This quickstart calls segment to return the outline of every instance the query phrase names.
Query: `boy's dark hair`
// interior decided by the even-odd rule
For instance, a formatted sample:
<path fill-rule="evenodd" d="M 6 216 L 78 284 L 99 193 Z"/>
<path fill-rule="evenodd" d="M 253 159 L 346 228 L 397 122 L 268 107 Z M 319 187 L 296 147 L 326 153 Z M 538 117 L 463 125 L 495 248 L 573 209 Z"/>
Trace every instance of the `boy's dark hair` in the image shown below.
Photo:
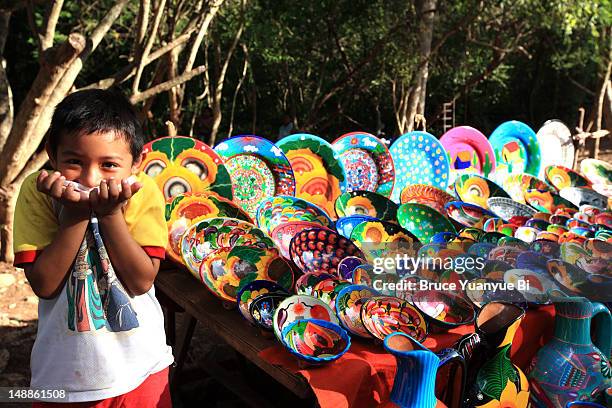
<path fill-rule="evenodd" d="M 80 91 L 71 94 L 58 104 L 53 115 L 47 139 L 51 150 L 55 154 L 62 135 L 71 135 L 90 134 L 102 131 L 106 132 L 113 131 L 123 136 L 130 146 L 130 151 L 133 159 L 139 158 L 144 144 L 144 137 L 142 128 L 135 110 L 127 98 L 120 91 L 93 89 Z"/>

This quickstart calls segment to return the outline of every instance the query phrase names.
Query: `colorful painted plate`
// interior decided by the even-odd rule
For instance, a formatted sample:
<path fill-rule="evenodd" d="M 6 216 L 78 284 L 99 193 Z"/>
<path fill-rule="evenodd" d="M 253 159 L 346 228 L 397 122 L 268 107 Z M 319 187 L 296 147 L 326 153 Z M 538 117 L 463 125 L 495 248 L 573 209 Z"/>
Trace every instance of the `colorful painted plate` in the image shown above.
<path fill-rule="evenodd" d="M 504 282 L 512 284 L 523 296 L 528 303 L 537 305 L 548 304 L 550 303 L 550 298 L 548 294 L 550 290 L 559 289 L 553 279 L 549 277 L 548 273 L 543 274 L 526 269 L 510 269 L 504 273 Z"/>
<path fill-rule="evenodd" d="M 327 321 L 314 319 L 306 319 L 302 320 L 298 320 L 286 326 L 281 335 L 282 343 L 292 354 L 305 361 L 312 364 L 320 364 L 336 360 L 346 353 L 350 347 L 351 343 L 350 337 L 346 331 L 338 325 Z"/>
<path fill-rule="evenodd" d="M 315 319 L 328 321 L 339 325 L 338 318 L 328 305 L 323 301 L 312 296 L 304 295 L 294 295 L 283 300 L 277 307 L 274 313 L 273 320 L 273 329 L 277 338 L 281 341 L 281 334 L 284 328 L 295 321 L 305 319 Z"/>
<path fill-rule="evenodd" d="M 420 131 L 414 131 L 401 136 L 391 145 L 390 150 L 396 169 L 396 177 L 395 186 L 391 198 L 396 203 L 400 203 L 400 193 L 406 186 L 414 184 L 427 184 L 445 190 L 449 183 L 449 162 L 447 154 L 439 140 L 434 136 L 429 133 Z"/>
<path fill-rule="evenodd" d="M 266 280 L 255 280 L 245 285 L 238 291 L 237 298 L 238 308 L 243 317 L 249 322 L 254 323 L 251 315 L 249 312 L 249 307 L 252 301 L 259 296 L 266 293 L 280 292 L 281 293 L 289 293 L 286 289 L 274 282 Z"/>
<path fill-rule="evenodd" d="M 580 174 L 566 167 L 557 165 L 552 165 L 547 167 L 546 167 L 544 171 L 547 182 L 552 185 L 558 190 L 568 187 L 591 187 L 591 182 Z"/>
<path fill-rule="evenodd" d="M 448 153 L 450 159 L 451 177 L 457 176 L 467 173 L 476 173 L 488 177 L 494 173 L 496 165 L 494 151 L 486 136 L 476 129 L 468 126 L 459 126 L 449 130 L 440 138 L 440 142 Z"/>
<path fill-rule="evenodd" d="M 412 304 L 420 311 L 424 314 L 429 321 L 430 332 L 440 332 L 463 325 L 469 324 L 473 322 L 475 317 L 475 312 L 470 303 L 457 294 L 451 292 L 435 291 L 426 290 L 417 292 L 412 295 Z"/>
<path fill-rule="evenodd" d="M 375 192 L 387 197 L 391 195 L 395 178 L 395 172 L 392 157 L 386 145 L 379 139 L 369 133 L 361 132 L 351 132 L 341 136 L 332 143 L 332 147 L 338 155 L 346 170 L 349 191 L 358 190 L 365 190 Z"/>
<path fill-rule="evenodd" d="M 153 178 L 164 195 L 166 199 L 187 192 L 200 192 L 211 191 L 231 200 L 233 196 L 231 179 L 221 157 L 209 146 L 195 139 L 187 137 L 162 137 L 144 145 L 143 149 L 144 157 L 139 169 Z"/>
<path fill-rule="evenodd" d="M 421 342 L 427 337 L 428 330 L 425 318 L 414 306 L 403 300 L 395 297 L 385 296 L 376 296 L 370 298 L 362 305 L 361 312 L 361 317 L 362 323 L 369 334 L 380 340 L 384 340 L 385 337 L 393 332 L 402 332 Z"/>
<path fill-rule="evenodd" d="M 525 191 L 529 189 L 539 189 L 545 191 L 555 192 L 555 189 L 544 181 L 537 178 L 537 177 L 524 173 L 522 174 L 514 174 L 507 176 L 503 181 L 502 179 L 501 184 L 504 189 L 510 196 L 513 200 L 523 204 L 526 202 L 524 195 Z"/>
<path fill-rule="evenodd" d="M 536 136 L 541 149 L 541 163 L 539 177 L 544 177 L 544 168 L 550 165 L 560 165 L 568 167 L 573 166 L 574 158 L 574 146 L 570 129 L 564 123 L 559 120 L 548 120 L 538 131 Z"/>
<path fill-rule="evenodd" d="M 225 217 L 234 218 L 252 223 L 252 218 L 233 202 L 222 197 L 210 191 L 199 193 L 184 193 L 168 199 L 165 208 L 165 215 L 169 240 L 166 254 L 176 262 L 183 263 L 180 246 L 182 236 L 189 227 L 201 220 L 216 217 Z"/>
<path fill-rule="evenodd" d="M 496 161 L 496 180 L 501 181 L 509 174 L 520 173 L 528 173 L 536 176 L 539 174 L 541 158 L 540 157 L 540 147 L 535 133 L 527 124 L 514 120 L 503 123 L 496 128 L 490 136 L 489 139 L 495 153 Z"/>
<path fill-rule="evenodd" d="M 335 203 L 335 210 L 338 217 L 344 217 L 358 214 L 365 215 L 385 221 L 396 222 L 398 205 L 387 198 L 379 194 L 367 191 L 350 191 L 339 196 Z"/>
<path fill-rule="evenodd" d="M 612 164 L 605 161 L 594 159 L 588 158 L 590 159 L 583 159 L 580 164 L 580 170 L 582 174 L 587 177 L 590 182 L 594 184 L 608 185 L 612 185 Z"/>
<path fill-rule="evenodd" d="M 529 189 L 525 191 L 525 197 L 526 203 L 539 211 L 555 214 L 560 209 L 572 209 L 576 210 L 578 209 L 573 203 L 557 194 L 549 191 L 544 191 L 536 189 Z"/>
<path fill-rule="evenodd" d="M 526 205 L 517 202 L 509 198 L 497 197 L 492 197 L 487 200 L 488 205 L 490 210 L 501 218 L 507 220 L 515 216 L 519 216 L 530 217 L 538 211 Z"/>
<path fill-rule="evenodd" d="M 424 184 L 414 184 L 406 186 L 402 191 L 400 199 L 402 204 L 409 203 L 417 203 L 427 205 L 440 212 L 444 212 L 444 207 L 448 202 L 456 200 L 453 196 L 438 188 Z"/>
<path fill-rule="evenodd" d="M 309 134 L 294 134 L 279 140 L 276 144 L 285 154 L 291 163 L 296 181 L 296 196 L 318 205 L 326 211 L 329 216 L 335 217 L 334 206 L 336 198 L 347 190 L 348 183 L 344 166 L 330 144 L 320 137 Z"/>
<path fill-rule="evenodd" d="M 423 243 L 428 243 L 434 234 L 445 231 L 456 233 L 455 229 L 448 219 L 439 212 L 428 206 L 416 203 L 401 204 L 398 211 L 398 220 L 401 226 L 413 234 Z"/>
<path fill-rule="evenodd" d="M 269 197 L 263 200 L 259 205 L 255 219 L 258 226 L 267 233 L 271 233 L 278 226 L 285 223 L 295 221 L 311 222 L 329 228 L 333 228 L 333 223 L 324 210 L 314 204 L 299 198 L 291 196 L 277 196 L 275 197 Z"/>
<path fill-rule="evenodd" d="M 260 295 L 251 302 L 249 308 L 249 313 L 254 324 L 264 330 L 271 331 L 273 330 L 273 318 L 275 311 L 280 303 L 291 295 L 289 293 L 274 292 L 270 293 L 265 293 Z"/>
<path fill-rule="evenodd" d="M 592 189 L 584 187 L 567 187 L 562 189 L 559 193 L 560 196 L 568 200 L 578 207 L 585 204 L 594 206 L 603 209 L 607 209 L 611 201 L 605 196 Z"/>
<path fill-rule="evenodd" d="M 496 218 L 495 214 L 483 208 L 476 205 L 467 203 L 460 201 L 454 201 L 446 204 L 445 208 L 447 216 L 458 223 L 467 227 L 483 228 L 484 223 L 489 219 Z"/>
<path fill-rule="evenodd" d="M 361 320 L 361 309 L 363 305 L 369 298 L 380 295 L 377 291 L 369 287 L 362 285 L 350 285 L 342 288 L 335 300 L 335 306 L 336 313 L 339 318 L 341 325 L 352 334 L 366 338 L 373 338 L 365 329 Z"/>
<path fill-rule="evenodd" d="M 314 228 L 302 231 L 293 238 L 290 244 L 290 254 L 293 261 L 303 272 L 328 273 L 336 276 L 338 263 L 345 257 L 350 256 L 356 256 L 363 257 L 362 253 L 354 243 L 334 232 L 324 229 Z"/>
<path fill-rule="evenodd" d="M 270 236 L 274 242 L 279 248 L 282 256 L 288 259 L 290 259 L 289 247 L 292 239 L 296 235 L 301 231 L 306 229 L 319 228 L 328 229 L 316 223 L 303 221 L 291 221 L 289 222 L 283 223 L 274 228 L 270 234 Z M 327 229 L 331 232 L 333 230 Z"/>
<path fill-rule="evenodd" d="M 402 243 L 411 244 L 419 242 L 416 236 L 398 225 L 393 223 L 382 221 L 368 221 L 358 224 L 353 230 L 350 239 L 357 244 L 362 243 L 382 244 L 397 243 Z"/>
<path fill-rule="evenodd" d="M 475 174 L 462 174 L 457 177 L 454 184 L 454 189 L 455 193 L 460 200 L 469 203 L 474 204 L 485 209 L 488 209 L 487 199 L 491 197 L 510 197 L 506 191 L 500 186 L 486 178 Z"/>
<path fill-rule="evenodd" d="M 291 166 L 287 158 L 280 149 L 271 142 L 263 138 L 251 135 L 233 137 L 218 144 L 214 150 L 222 157 L 230 175 L 232 182 L 234 200 L 253 217 L 260 202 L 267 197 L 277 195 L 295 195 L 295 180 Z"/>

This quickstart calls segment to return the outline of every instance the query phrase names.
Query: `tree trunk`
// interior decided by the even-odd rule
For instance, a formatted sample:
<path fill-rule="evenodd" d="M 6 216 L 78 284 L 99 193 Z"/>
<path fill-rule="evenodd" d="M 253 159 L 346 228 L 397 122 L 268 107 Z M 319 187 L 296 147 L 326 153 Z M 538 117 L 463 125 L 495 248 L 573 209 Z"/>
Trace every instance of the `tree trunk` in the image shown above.
<path fill-rule="evenodd" d="M 20 185 L 12 184 L 6 188 L 0 188 L 0 260 L 10 263 L 12 263 L 14 258 L 13 249 L 13 225 L 15 204 L 17 197 Z"/>

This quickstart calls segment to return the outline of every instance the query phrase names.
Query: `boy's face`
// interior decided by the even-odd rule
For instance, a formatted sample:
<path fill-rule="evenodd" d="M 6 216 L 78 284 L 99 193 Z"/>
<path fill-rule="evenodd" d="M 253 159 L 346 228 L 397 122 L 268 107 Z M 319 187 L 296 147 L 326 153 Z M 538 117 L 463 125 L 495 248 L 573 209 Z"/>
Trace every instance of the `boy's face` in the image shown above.
<path fill-rule="evenodd" d="M 112 132 L 99 132 L 91 134 L 75 136 L 67 135 L 62 135 L 55 154 L 47 148 L 52 166 L 70 181 L 75 181 L 89 188 L 99 186 L 101 180 L 113 178 L 119 181 L 137 172 L 141 161 L 141 157 L 133 160 L 130 150 L 130 145 L 122 136 Z"/>

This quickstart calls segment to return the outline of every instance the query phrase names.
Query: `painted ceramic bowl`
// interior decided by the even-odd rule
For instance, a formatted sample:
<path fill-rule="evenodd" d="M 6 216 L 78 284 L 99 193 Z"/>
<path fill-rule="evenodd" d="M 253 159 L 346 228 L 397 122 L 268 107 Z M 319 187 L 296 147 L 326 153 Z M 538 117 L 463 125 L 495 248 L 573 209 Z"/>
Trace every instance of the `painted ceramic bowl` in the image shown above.
<path fill-rule="evenodd" d="M 501 218 L 497 217 L 493 217 L 486 220 L 483 225 L 483 230 L 486 232 L 494 232 L 499 231 L 499 230 L 506 222 Z"/>
<path fill-rule="evenodd" d="M 484 259 L 488 259 L 488 256 L 491 250 L 495 248 L 494 244 L 478 242 L 478 243 L 471 245 L 469 249 L 468 248 L 468 253 Z"/>
<path fill-rule="evenodd" d="M 295 284 L 295 292 L 298 294 L 310 295 L 311 297 L 313 294 L 313 290 L 317 283 L 323 280 L 332 278 L 334 279 L 338 279 L 337 275 L 333 275 L 328 273 L 317 273 L 309 272 L 304 274 L 298 278 Z"/>
<path fill-rule="evenodd" d="M 353 256 L 363 257 L 361 251 L 349 240 L 336 233 L 325 229 L 315 228 L 302 231 L 291 240 L 290 249 L 291 260 L 304 272 L 329 273 L 333 275 L 337 275 L 337 268 L 338 264 L 344 257 Z"/>
<path fill-rule="evenodd" d="M 612 230 L 612 213 L 608 212 L 603 212 L 598 214 L 593 217 L 593 223 L 596 224 L 602 225 L 611 230 Z"/>
<path fill-rule="evenodd" d="M 481 237 L 480 242 L 495 244 L 497 244 L 499 240 L 500 239 L 507 236 L 499 232 L 496 231 L 492 232 L 487 232 Z"/>
<path fill-rule="evenodd" d="M 440 212 L 444 212 L 444 207 L 447 203 L 456 200 L 453 196 L 442 190 L 436 187 L 424 184 L 411 184 L 404 188 L 401 193 L 401 204 L 410 203 L 417 203 L 429 206 Z"/>
<path fill-rule="evenodd" d="M 447 216 L 462 225 L 468 227 L 483 228 L 484 223 L 489 219 L 495 218 L 495 214 L 483 208 L 476 205 L 467 203 L 460 201 L 454 201 L 446 204 L 445 209 Z"/>
<path fill-rule="evenodd" d="M 541 163 L 540 176 L 544 178 L 544 170 L 547 166 L 555 164 L 557 165 L 572 166 L 574 161 L 574 148 L 571 130 L 560 120 L 553 119 L 545 122 L 543 126 L 538 130 L 537 135 L 538 142 L 541 147 Z"/>
<path fill-rule="evenodd" d="M 148 143 L 143 146 L 144 157 L 140 166 L 140 170 L 152 177 L 164 195 L 166 199 L 181 194 L 189 192 L 204 192 L 211 191 L 229 200 L 233 199 L 231 179 L 221 157 L 211 148 L 202 142 L 190 137 L 176 136 L 178 137 L 163 137 Z"/>
<path fill-rule="evenodd" d="M 485 231 L 482 229 L 471 227 L 466 227 L 459 231 L 458 234 L 459 237 L 467 238 L 471 239 L 475 241 L 479 241 L 482 237 L 484 235 Z"/>
<path fill-rule="evenodd" d="M 514 232 L 514 237 L 528 243 L 533 242 L 536 238 L 539 231 L 536 229 L 532 227 L 520 227 Z"/>
<path fill-rule="evenodd" d="M 429 320 L 429 327 L 431 332 L 438 332 L 447 330 L 458 326 L 472 323 L 475 316 L 474 310 L 470 304 L 460 296 L 451 292 L 435 291 L 420 291 L 412 295 L 412 304 L 418 308 Z"/>
<path fill-rule="evenodd" d="M 361 132 L 351 132 L 341 136 L 332 143 L 333 150 L 337 153 L 345 168 L 346 172 L 349 190 L 364 190 L 376 192 L 385 196 L 389 197 L 392 191 L 395 178 L 395 172 L 392 157 L 386 145 L 379 139 L 369 133 Z"/>
<path fill-rule="evenodd" d="M 544 174 L 545 172 L 546 181 L 552 185 L 558 190 L 568 187 L 590 187 L 591 185 L 590 181 L 580 174 L 566 167 L 557 165 L 552 165 L 545 168 Z"/>
<path fill-rule="evenodd" d="M 274 293 L 266 293 L 259 296 L 250 303 L 249 313 L 254 324 L 264 330 L 272 331 L 273 327 L 273 317 L 276 309 L 281 302 L 291 295 L 287 293 L 272 292 Z"/>
<path fill-rule="evenodd" d="M 280 250 L 282 256 L 287 259 L 290 259 L 290 254 L 289 249 L 291 241 L 297 234 L 303 230 L 317 228 L 325 229 L 333 233 L 333 231 L 313 222 L 297 221 L 292 221 L 283 223 L 274 228 L 270 234 L 270 236 Z"/>
<path fill-rule="evenodd" d="M 335 299 L 342 288 L 346 286 L 350 285 L 350 282 L 344 281 L 340 281 L 336 279 L 327 279 L 321 281 L 317 283 L 313 289 L 313 296 L 314 296 L 322 300 L 332 308 L 332 310 L 335 310 Z"/>
<path fill-rule="evenodd" d="M 534 305 L 550 304 L 549 290 L 559 289 L 548 273 L 544 274 L 526 269 L 512 269 L 505 272 L 504 277 L 504 282 L 511 284 L 520 292 L 528 303 Z"/>
<path fill-rule="evenodd" d="M 590 158 L 588 159 L 583 159 L 580 164 L 580 170 L 589 181 L 594 184 L 608 185 L 612 184 L 612 164 L 605 161 Z"/>
<path fill-rule="evenodd" d="M 276 308 L 273 317 L 273 329 L 277 339 L 281 340 L 281 336 L 283 329 L 292 323 L 298 320 L 309 319 L 325 320 L 335 324 L 339 324 L 338 318 L 328 305 L 323 301 L 312 296 L 304 295 L 295 295 L 285 298 Z"/>
<path fill-rule="evenodd" d="M 591 274 L 578 267 L 558 259 L 548 261 L 547 265 L 549 272 L 554 278 L 563 291 L 571 295 L 578 295 L 586 297 L 594 301 L 609 301 L 612 288 L 612 277 L 603 275 Z"/>
<path fill-rule="evenodd" d="M 549 221 L 551 225 L 560 225 L 564 226 L 565 225 L 569 222 L 570 218 L 570 217 L 565 216 L 556 214 L 550 217 Z"/>
<path fill-rule="evenodd" d="M 456 233 L 456 230 L 449 220 L 440 213 L 432 208 L 422 204 L 414 203 L 407 203 L 400 206 L 398 212 L 398 220 L 401 226 L 416 236 L 420 242 L 428 242 L 435 233 L 445 231 Z"/>
<path fill-rule="evenodd" d="M 517 202 L 513 200 L 508 198 L 498 197 L 494 197 L 487 200 L 490 210 L 498 216 L 503 219 L 507 220 L 515 216 L 520 216 L 531 217 L 537 211 L 526 205 Z"/>
<path fill-rule="evenodd" d="M 464 292 L 466 296 L 477 310 L 486 304 L 493 301 L 499 301 L 508 302 L 519 305 L 524 308 L 527 308 L 527 303 L 522 294 L 515 289 L 509 290 L 505 290 L 503 280 L 484 278 L 476 278 L 471 280 L 466 284 Z"/>
<path fill-rule="evenodd" d="M 367 221 L 361 223 L 354 228 L 350 237 L 352 241 L 362 248 L 364 243 L 381 244 L 402 243 L 409 244 L 418 243 L 417 237 L 403 228 L 396 224 L 382 221 Z"/>
<path fill-rule="evenodd" d="M 503 274 L 508 270 L 513 268 L 513 266 L 506 262 L 499 260 L 487 260 L 484 264 L 481 274 L 481 276 L 491 279 L 498 280 L 503 280 Z"/>
<path fill-rule="evenodd" d="M 491 197 L 503 197 L 510 198 L 507 192 L 500 186 L 485 177 L 473 174 L 462 174 L 455 180 L 454 187 L 455 193 L 460 200 L 466 202 L 476 205 L 483 208 L 488 209 L 487 199 Z"/>
<path fill-rule="evenodd" d="M 596 239 L 589 239 L 585 242 L 584 247 L 591 256 L 600 258 L 608 260 L 612 258 L 612 244 L 608 243 L 608 242 Z"/>
<path fill-rule="evenodd" d="M 496 158 L 496 175 L 499 177 L 504 177 L 509 174 L 518 173 L 525 173 L 536 175 L 539 173 L 541 160 L 540 149 L 536 134 L 528 125 L 519 121 L 513 120 L 502 123 L 496 128 L 489 137 L 489 141 L 493 148 Z"/>
<path fill-rule="evenodd" d="M 560 253 L 560 245 L 556 241 L 552 240 L 537 239 L 530 244 L 531 250 L 539 253 L 544 256 L 548 258 L 558 258 Z"/>
<path fill-rule="evenodd" d="M 580 268 L 591 274 L 608 274 L 610 270 L 610 265 L 609 260 L 602 257 L 595 256 L 582 245 L 574 242 L 561 242 L 560 257 L 564 261 Z M 600 241 L 602 244 L 610 246 L 606 242 Z"/>
<path fill-rule="evenodd" d="M 372 297 L 381 295 L 377 291 L 367 286 L 361 285 L 350 285 L 342 288 L 335 300 L 335 306 L 336 313 L 343 327 L 351 334 L 366 338 L 372 337 L 365 329 L 361 320 L 361 308 L 366 301 Z"/>
<path fill-rule="evenodd" d="M 503 246 L 499 246 L 491 251 L 489 254 L 489 260 L 500 260 L 505 262 L 511 265 L 515 265 L 516 259 L 519 254 L 525 250 L 515 246 L 505 245 Z"/>
<path fill-rule="evenodd" d="M 398 205 L 382 195 L 368 191 L 352 191 L 343 194 L 338 197 L 335 203 L 335 210 L 338 217 L 344 217 L 354 215 L 366 215 L 378 219 L 392 222 L 396 222 Z"/>
<path fill-rule="evenodd" d="M 180 247 L 182 236 L 190 226 L 204 219 L 218 217 L 224 217 L 233 218 L 252 223 L 252 218 L 233 202 L 214 193 L 209 191 L 209 192 L 179 194 L 167 200 L 165 208 L 165 214 L 169 240 L 166 252 L 171 259 L 177 262 L 183 263 Z"/>
<path fill-rule="evenodd" d="M 546 230 L 548 226 L 550 223 L 549 222 L 542 219 L 531 218 L 526 222 L 525 226 L 529 227 L 534 228 L 540 231 Z"/>
<path fill-rule="evenodd" d="M 608 202 L 608 197 L 605 196 L 592 189 L 584 187 L 567 187 L 560 190 L 559 194 L 564 198 L 568 200 L 578 207 L 587 204 L 603 209 L 607 209 L 609 207 Z"/>
<path fill-rule="evenodd" d="M 336 360 L 346 353 L 350 347 L 351 343 L 350 337 L 346 331 L 338 325 L 324 320 L 312 319 L 298 320 L 286 326 L 281 335 L 282 343 L 292 354 L 305 361 L 312 364 L 320 364 L 330 362 Z"/>
<path fill-rule="evenodd" d="M 373 266 L 369 264 L 363 264 L 356 267 L 351 273 L 349 280 L 351 283 L 356 284 L 368 286 L 372 287 L 372 280 L 374 275 Z"/>
<path fill-rule="evenodd" d="M 350 238 L 353 231 L 356 226 L 364 222 L 373 221 L 377 221 L 377 218 L 366 215 L 358 214 L 354 214 L 356 215 L 343 216 L 338 219 L 335 224 L 336 229 L 338 233 L 346 238 Z"/>
<path fill-rule="evenodd" d="M 440 142 L 448 153 L 450 161 L 451 177 L 465 173 L 475 173 L 482 174 L 486 177 L 495 172 L 496 165 L 495 156 L 493 149 L 486 136 L 476 129 L 468 126 L 458 126 L 449 130 L 440 138 Z"/>
<path fill-rule="evenodd" d="M 333 228 L 333 223 L 324 210 L 312 203 L 296 197 L 290 196 L 277 196 L 264 199 L 260 203 L 255 218 L 258 227 L 267 233 L 271 233 L 278 226 L 288 222 L 300 221 L 303 222 L 311 222 L 329 228 Z"/>
<path fill-rule="evenodd" d="M 287 290 L 274 282 L 265 280 L 255 280 L 250 282 L 239 289 L 237 296 L 238 309 L 244 318 L 249 322 L 254 323 L 251 315 L 249 312 L 249 308 L 254 299 L 264 294 L 271 293 L 284 293 L 288 294 Z"/>
<path fill-rule="evenodd" d="M 544 191 L 536 189 L 529 189 L 525 191 L 525 197 L 526 203 L 539 211 L 544 212 L 554 213 L 561 209 L 578 209 L 573 203 L 557 194 L 549 191 Z"/>
<path fill-rule="evenodd" d="M 522 174 L 513 174 L 506 177 L 500 181 L 501 185 L 514 201 L 525 204 L 525 199 L 524 194 L 527 189 L 538 189 L 544 191 L 555 191 L 554 187 L 550 186 L 544 181 L 533 175 L 524 173 Z"/>
<path fill-rule="evenodd" d="M 364 327 L 372 336 L 382 341 L 386 336 L 393 332 L 402 332 L 409 335 L 421 343 L 427 336 L 428 332 L 426 320 L 422 314 L 416 308 L 405 301 L 396 297 L 382 296 L 376 296 L 369 299 L 362 305 L 361 312 L 361 319 Z"/>
<path fill-rule="evenodd" d="M 353 271 L 357 266 L 363 265 L 366 261 L 361 258 L 353 256 L 349 256 L 344 258 L 339 262 L 337 270 L 338 270 L 338 277 L 344 280 L 348 280 L 351 279 Z"/>

